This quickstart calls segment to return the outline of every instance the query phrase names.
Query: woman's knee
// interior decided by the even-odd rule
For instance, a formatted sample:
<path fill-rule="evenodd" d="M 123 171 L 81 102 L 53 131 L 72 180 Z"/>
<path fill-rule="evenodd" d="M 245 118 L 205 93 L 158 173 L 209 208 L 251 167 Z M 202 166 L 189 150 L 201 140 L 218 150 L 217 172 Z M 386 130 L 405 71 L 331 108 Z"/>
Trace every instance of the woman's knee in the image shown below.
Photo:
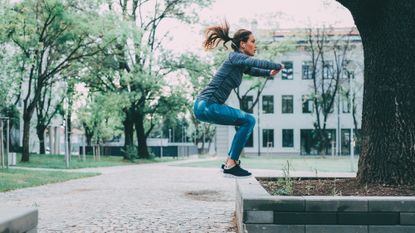
<path fill-rule="evenodd" d="M 255 126 L 256 122 L 255 116 L 254 118 L 252 115 L 247 114 L 246 121 L 247 119 L 247 122 L 251 127 L 252 128 Z"/>

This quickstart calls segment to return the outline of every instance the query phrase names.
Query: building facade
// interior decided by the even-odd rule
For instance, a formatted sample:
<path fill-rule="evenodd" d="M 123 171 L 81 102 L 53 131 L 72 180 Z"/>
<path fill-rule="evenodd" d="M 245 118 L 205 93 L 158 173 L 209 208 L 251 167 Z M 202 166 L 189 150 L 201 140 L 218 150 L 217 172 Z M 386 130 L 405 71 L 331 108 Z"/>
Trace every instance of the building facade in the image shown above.
<path fill-rule="evenodd" d="M 348 155 L 359 152 L 354 142 L 354 136 L 361 126 L 361 117 L 363 86 L 363 51 L 360 38 L 356 30 L 332 29 L 327 35 L 327 40 L 348 40 L 350 46 L 347 52 L 348 69 L 339 74 L 339 90 L 326 121 L 326 127 L 329 141 L 323 151 L 318 151 L 313 135 L 315 131 L 316 115 L 313 101 L 311 97 L 315 94 L 312 71 L 313 67 L 312 57 L 310 51 L 306 49 L 307 41 L 305 34 L 300 34 L 298 30 L 290 30 L 274 33 L 273 44 L 290 39 L 295 45 L 295 49 L 278 57 L 273 61 L 285 64 L 285 69 L 266 83 L 265 87 L 259 97 L 259 101 L 251 113 L 256 118 L 257 122 L 252 134 L 245 146 L 244 152 L 248 155 Z M 316 74 L 327 88 L 336 76 L 336 58 L 327 48 L 324 61 L 314 66 L 318 68 Z M 217 126 L 216 145 L 218 154 L 226 155 L 235 133 L 235 127 Z M 254 91 L 244 97 L 243 106 L 250 107 L 255 100 L 258 91 Z M 233 92 L 226 104 L 236 108 L 240 108 L 238 99 Z M 251 85 L 252 81 L 244 80 L 240 87 L 240 93 L 244 93 Z"/>

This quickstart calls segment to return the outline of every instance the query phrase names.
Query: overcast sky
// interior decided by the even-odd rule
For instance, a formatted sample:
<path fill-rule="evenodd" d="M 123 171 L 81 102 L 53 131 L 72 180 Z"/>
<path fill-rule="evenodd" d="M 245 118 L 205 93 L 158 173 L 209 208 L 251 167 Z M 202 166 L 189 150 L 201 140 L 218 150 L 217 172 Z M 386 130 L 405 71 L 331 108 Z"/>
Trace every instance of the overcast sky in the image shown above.
<path fill-rule="evenodd" d="M 250 29 L 252 20 L 257 20 L 259 29 L 294 28 L 303 28 L 313 26 L 319 26 L 352 27 L 354 24 L 351 14 L 348 10 L 334 0 L 216 0 L 211 7 L 203 9 L 199 14 L 200 20 L 200 24 L 192 25 L 179 25 L 173 22 L 165 25 L 166 28 L 174 28 L 173 39 L 167 46 L 176 51 L 182 51 L 187 50 L 194 51 L 201 50 L 201 45 L 203 38 L 203 29 L 208 25 L 214 25 L 220 23 L 224 18 L 228 21 L 231 27 L 231 33 L 240 28 Z"/>

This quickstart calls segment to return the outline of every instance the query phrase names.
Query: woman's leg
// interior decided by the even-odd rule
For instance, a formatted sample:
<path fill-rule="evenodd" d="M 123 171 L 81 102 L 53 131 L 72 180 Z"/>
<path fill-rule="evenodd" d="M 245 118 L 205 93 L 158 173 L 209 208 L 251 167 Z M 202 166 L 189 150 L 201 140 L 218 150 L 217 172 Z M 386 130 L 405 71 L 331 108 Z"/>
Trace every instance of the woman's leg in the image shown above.
<path fill-rule="evenodd" d="M 213 104 L 207 104 L 203 106 L 203 110 L 199 109 L 201 108 L 195 110 L 199 112 L 199 117 L 202 121 L 206 121 L 212 123 L 223 125 L 234 125 L 239 127 L 233 139 L 231 147 L 229 153 L 230 159 L 237 161 L 243 148 L 251 133 L 255 125 L 256 120 L 253 116 L 242 111 L 222 104 Z"/>

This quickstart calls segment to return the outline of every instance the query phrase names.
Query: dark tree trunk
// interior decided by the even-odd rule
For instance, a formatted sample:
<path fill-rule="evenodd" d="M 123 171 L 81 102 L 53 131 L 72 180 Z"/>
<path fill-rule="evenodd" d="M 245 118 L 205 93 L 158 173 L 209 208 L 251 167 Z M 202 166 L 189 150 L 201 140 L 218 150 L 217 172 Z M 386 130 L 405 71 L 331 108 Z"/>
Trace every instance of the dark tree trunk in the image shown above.
<path fill-rule="evenodd" d="M 133 146 L 134 146 L 133 140 L 134 130 L 134 124 L 133 117 L 130 110 L 126 110 L 125 113 L 125 120 L 123 121 L 124 129 L 124 135 L 125 139 L 124 146 L 124 153 L 123 155 L 124 159 L 130 159 L 128 153 L 130 147 Z"/>
<path fill-rule="evenodd" d="M 415 58 L 415 29 L 414 25 L 415 19 L 415 2 L 410 0 L 394 1 L 356 1 L 338 0 L 350 9 L 362 38 L 364 49 L 364 86 L 362 132 L 362 150 L 359 162 L 358 179 L 361 184 L 371 183 L 390 184 L 415 184 L 415 77 L 415 67 L 413 62 Z"/>
<path fill-rule="evenodd" d="M 135 119 L 134 119 L 136 131 L 138 147 L 138 154 L 139 158 L 146 159 L 148 159 L 150 156 L 148 150 L 147 142 L 146 141 L 147 137 L 145 133 L 144 124 L 144 115 L 138 111 L 135 114 Z"/>
<path fill-rule="evenodd" d="M 34 106 L 33 108 L 31 104 L 28 108 L 24 108 L 23 119 L 23 142 L 22 155 L 21 162 L 29 162 L 30 154 L 29 148 L 30 138 L 30 130 L 31 120 L 34 110 Z"/>
<path fill-rule="evenodd" d="M 36 130 L 39 141 L 39 154 L 46 154 L 45 145 L 45 132 L 47 127 L 44 125 L 38 123 L 36 127 Z"/>

